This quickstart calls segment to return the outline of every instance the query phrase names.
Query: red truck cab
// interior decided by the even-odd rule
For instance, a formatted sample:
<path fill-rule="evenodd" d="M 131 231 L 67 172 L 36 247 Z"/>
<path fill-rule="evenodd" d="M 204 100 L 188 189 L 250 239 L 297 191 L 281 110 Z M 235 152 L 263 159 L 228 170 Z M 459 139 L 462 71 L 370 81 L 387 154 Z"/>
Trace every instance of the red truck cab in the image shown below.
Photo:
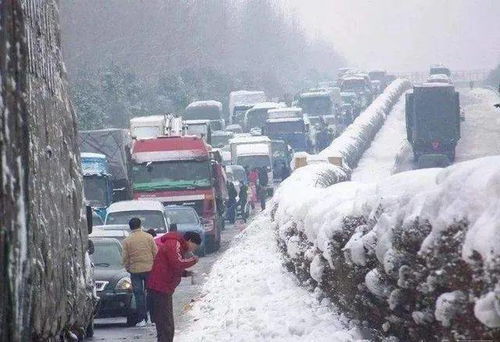
<path fill-rule="evenodd" d="M 221 165 L 211 157 L 211 146 L 205 143 L 203 139 L 193 136 L 163 136 L 158 138 L 137 140 L 133 142 L 132 153 L 132 186 L 134 199 L 148 199 L 161 201 L 165 205 L 184 205 L 193 207 L 201 218 L 204 226 L 207 246 L 210 251 L 219 249 L 221 232 L 224 224 L 223 207 L 225 198 L 225 176 Z"/>

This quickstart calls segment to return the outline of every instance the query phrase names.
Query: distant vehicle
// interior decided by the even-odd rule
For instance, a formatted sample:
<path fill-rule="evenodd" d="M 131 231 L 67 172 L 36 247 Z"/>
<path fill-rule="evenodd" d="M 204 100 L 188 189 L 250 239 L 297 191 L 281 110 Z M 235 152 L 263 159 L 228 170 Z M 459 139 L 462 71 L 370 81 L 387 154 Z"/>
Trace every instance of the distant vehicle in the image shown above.
<path fill-rule="evenodd" d="M 97 225 L 93 227 L 93 232 L 88 236 L 91 238 L 112 238 L 116 239 L 121 242 L 128 236 L 130 235 L 130 229 L 128 225 Z"/>
<path fill-rule="evenodd" d="M 368 79 L 368 84 L 365 76 L 347 76 L 341 80 L 341 90 L 343 93 L 348 92 L 352 92 L 357 94 L 361 99 L 361 105 L 363 109 L 367 107 L 373 100 L 373 96 L 371 88 L 371 84 Z"/>
<path fill-rule="evenodd" d="M 244 131 L 249 132 L 253 129 L 257 129 L 262 130 L 268 117 L 268 111 L 272 109 L 278 108 L 282 106 L 278 103 L 272 102 L 265 102 L 256 104 L 250 109 L 245 113 L 244 120 Z"/>
<path fill-rule="evenodd" d="M 357 93 L 353 92 L 342 92 L 341 94 L 344 105 L 342 114 L 345 122 L 351 122 L 361 113 L 362 109 L 362 99 Z M 348 106 L 344 106 L 347 104 Z"/>
<path fill-rule="evenodd" d="M 414 155 L 414 159 L 418 162 L 423 155 L 434 154 L 446 155 L 452 163 L 455 158 L 455 148 L 460 137 L 460 109 L 459 94 L 452 85 L 443 83 L 425 83 L 423 84 L 414 86 L 413 90 L 406 94 L 406 118 L 407 138 L 412 146 Z"/>
<path fill-rule="evenodd" d="M 160 136 L 164 134 L 167 119 L 165 115 L 155 115 L 149 116 L 137 117 L 130 119 L 130 133 L 133 139 L 142 139 L 155 138 Z"/>
<path fill-rule="evenodd" d="M 445 74 L 432 74 L 434 75 L 430 75 L 427 81 L 427 83 L 445 83 L 450 84 L 452 83 L 450 78 Z"/>
<path fill-rule="evenodd" d="M 112 201 L 113 190 L 112 179 L 109 168 L 107 159 L 105 155 L 96 153 L 87 153 L 81 153 L 82 172 L 83 176 L 84 194 L 87 204 L 91 206 L 98 215 L 102 218 L 105 216 L 106 209 Z"/>
<path fill-rule="evenodd" d="M 303 113 L 302 108 L 296 107 L 281 107 L 283 108 L 270 109 L 268 112 L 268 118 L 271 119 L 294 118 L 301 118 L 303 117 Z"/>
<path fill-rule="evenodd" d="M 95 266 L 95 279 L 97 294 L 100 299 L 100 302 L 96 318 L 127 317 L 127 326 L 133 326 L 138 322 L 138 318 L 133 299 L 132 285 L 129 274 L 124 268 L 122 264 L 122 246 L 118 240 L 111 238 L 91 238 L 94 245 L 94 253 L 90 256 L 92 261 Z"/>
<path fill-rule="evenodd" d="M 132 142 L 128 129 L 103 129 L 102 130 L 86 131 L 80 131 L 78 136 L 80 151 L 83 152 L 97 153 L 105 155 L 108 162 L 111 176 L 113 191 L 113 202 L 123 200 L 131 199 L 132 195 L 131 190 L 131 181 L 129 176 L 130 158 L 130 149 Z"/>
<path fill-rule="evenodd" d="M 185 120 L 184 122 L 186 130 L 186 135 L 196 136 L 204 140 L 209 144 L 211 144 L 211 139 L 212 135 L 211 126 L 210 120 Z"/>
<path fill-rule="evenodd" d="M 210 229 L 212 223 L 201 220 L 196 212 L 193 208 L 187 206 L 177 205 L 167 205 L 165 208 L 165 212 L 170 224 L 176 224 L 178 232 L 184 233 L 188 231 L 193 231 L 198 233 L 202 238 L 202 243 L 197 250 L 197 254 L 201 256 L 205 256 L 206 252 L 205 235 L 204 225 L 207 224 Z"/>
<path fill-rule="evenodd" d="M 378 81 L 379 83 L 379 92 L 382 92 L 386 87 L 388 85 L 387 80 L 387 72 L 384 70 L 373 70 L 367 73 L 371 81 Z"/>
<path fill-rule="evenodd" d="M 184 112 L 183 118 L 186 120 L 209 120 L 209 123 L 212 130 L 223 130 L 225 125 L 225 121 L 223 117 L 222 107 L 222 103 L 217 101 L 210 100 L 208 101 L 196 101 L 189 104 L 186 108 Z"/>
<path fill-rule="evenodd" d="M 231 124 L 238 124 L 242 125 L 244 120 L 244 115 L 246 111 L 254 106 L 255 104 L 264 102 L 267 100 L 264 91 L 254 91 L 240 90 L 238 91 L 234 91 L 229 94 L 229 116 Z"/>
<path fill-rule="evenodd" d="M 302 117 L 281 118 L 275 119 L 267 119 L 264 134 L 274 140 L 282 140 L 287 144 L 291 146 L 294 151 L 299 152 L 312 152 L 312 145 L 309 134 L 310 125 L 307 116 Z"/>
<path fill-rule="evenodd" d="M 102 225 L 104 224 L 104 220 L 103 217 L 105 217 L 105 213 L 104 211 L 104 216 L 99 215 L 94 209 L 92 212 L 92 221 L 94 225 Z"/>
<path fill-rule="evenodd" d="M 155 139 L 141 140 L 135 141 L 132 151 L 132 171 L 134 198 L 144 200 L 155 200 L 160 201 L 165 205 L 185 205 L 193 207 L 202 219 L 211 223 L 211 229 L 205 231 L 207 242 L 207 247 L 209 251 L 217 250 L 220 245 L 220 237 L 224 222 L 224 202 L 227 197 L 227 193 L 225 173 L 220 162 L 211 158 L 212 147 L 199 137 L 191 136 L 166 136 Z"/>
<path fill-rule="evenodd" d="M 378 80 L 372 80 L 371 83 L 372 94 L 377 95 L 381 93 L 383 89 L 380 81 Z"/>
<path fill-rule="evenodd" d="M 229 146 L 229 140 L 233 138 L 234 137 L 234 133 L 229 131 L 213 131 L 212 134 L 211 145 L 214 147 L 218 148 L 222 148 L 226 146 Z"/>
<path fill-rule="evenodd" d="M 448 75 L 446 76 L 451 77 L 451 73 L 450 69 L 443 65 L 432 65 L 430 68 L 430 75 L 434 75 L 441 74 Z"/>
<path fill-rule="evenodd" d="M 263 167 L 267 169 L 269 184 L 272 184 L 273 177 L 272 160 L 272 151 L 271 140 L 265 136 L 245 136 L 243 137 L 235 137 L 230 142 L 232 164 L 240 165 L 249 169 L 247 170 L 252 170 L 254 168 L 261 168 Z"/>
<path fill-rule="evenodd" d="M 273 174 L 274 180 L 282 180 L 282 176 L 283 172 L 282 167 L 289 167 L 292 159 L 293 151 L 291 147 L 283 140 L 272 140 L 273 164 Z"/>
<path fill-rule="evenodd" d="M 105 221 L 105 225 L 128 225 L 130 219 L 136 217 L 142 220 L 142 226 L 145 230 L 150 229 L 155 229 L 157 233 L 162 234 L 167 233 L 169 225 L 165 213 L 164 205 L 160 201 L 154 200 L 132 200 L 130 201 L 125 201 L 113 203 L 108 209 Z"/>
<path fill-rule="evenodd" d="M 330 93 L 324 91 L 319 92 L 309 92 L 300 94 L 297 105 L 298 107 L 302 108 L 303 112 L 309 115 L 329 115 L 333 114 L 333 102 Z"/>

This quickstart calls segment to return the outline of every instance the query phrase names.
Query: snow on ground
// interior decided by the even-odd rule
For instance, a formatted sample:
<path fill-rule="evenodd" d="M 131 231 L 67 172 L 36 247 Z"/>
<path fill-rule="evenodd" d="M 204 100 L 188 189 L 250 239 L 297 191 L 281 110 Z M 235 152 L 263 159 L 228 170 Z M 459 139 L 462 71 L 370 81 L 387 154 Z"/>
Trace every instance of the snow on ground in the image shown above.
<path fill-rule="evenodd" d="M 388 116 L 385 123 L 375 137 L 368 150 L 363 155 L 357 167 L 353 172 L 351 177 L 353 181 L 366 182 L 379 181 L 391 175 L 394 167 L 396 157 L 405 142 L 406 137 L 405 120 L 405 96 L 403 94 Z"/>
<path fill-rule="evenodd" d="M 319 302 L 312 293 L 298 286 L 293 275 L 283 269 L 281 256 L 276 246 L 276 240 L 267 212 L 259 216 L 235 241 L 233 245 L 214 266 L 204 287 L 205 296 L 198 300 L 192 309 L 193 321 L 185 331 L 178 336 L 178 341 L 331 341 L 353 341 L 360 338 L 356 329 L 351 329 L 346 318 L 332 311 L 328 302 Z"/>
<path fill-rule="evenodd" d="M 500 101 L 498 95 L 491 89 L 477 88 L 472 90 L 459 89 L 461 103 L 465 116 L 465 120 L 462 124 L 462 136 L 457 146 L 456 155 L 456 161 L 458 162 L 486 156 L 500 154 L 500 110 L 492 106 Z"/>

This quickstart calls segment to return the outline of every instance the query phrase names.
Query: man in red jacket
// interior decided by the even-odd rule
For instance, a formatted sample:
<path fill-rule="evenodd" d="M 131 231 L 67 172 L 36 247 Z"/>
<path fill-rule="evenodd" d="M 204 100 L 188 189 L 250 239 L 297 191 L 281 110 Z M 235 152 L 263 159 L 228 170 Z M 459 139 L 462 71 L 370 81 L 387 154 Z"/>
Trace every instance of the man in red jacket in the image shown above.
<path fill-rule="evenodd" d="M 199 234 L 195 232 L 187 232 L 182 235 L 177 232 L 170 232 L 161 237 L 161 244 L 154 260 L 153 266 L 149 276 L 147 287 L 151 309 L 152 320 L 156 326 L 158 342 L 169 342 L 173 341 L 174 333 L 174 322 L 172 300 L 172 296 L 182 277 L 191 275 L 191 271 L 186 271 L 186 269 L 196 264 L 199 259 L 195 256 L 185 258 L 186 254 L 194 252 L 201 243 L 201 238 Z"/>

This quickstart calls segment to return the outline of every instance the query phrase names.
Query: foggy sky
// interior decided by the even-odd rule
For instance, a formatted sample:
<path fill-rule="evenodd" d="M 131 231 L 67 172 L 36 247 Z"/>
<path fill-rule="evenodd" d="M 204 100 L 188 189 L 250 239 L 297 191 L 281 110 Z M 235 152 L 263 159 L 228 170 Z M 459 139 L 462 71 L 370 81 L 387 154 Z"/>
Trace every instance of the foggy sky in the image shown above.
<path fill-rule="evenodd" d="M 290 0 L 289 5 L 294 6 L 309 33 L 331 41 L 339 52 L 354 66 L 368 69 L 373 68 L 382 68 L 394 71 L 411 71 L 426 70 L 430 64 L 443 63 L 455 70 L 490 69 L 500 63 L 500 0 Z"/>

